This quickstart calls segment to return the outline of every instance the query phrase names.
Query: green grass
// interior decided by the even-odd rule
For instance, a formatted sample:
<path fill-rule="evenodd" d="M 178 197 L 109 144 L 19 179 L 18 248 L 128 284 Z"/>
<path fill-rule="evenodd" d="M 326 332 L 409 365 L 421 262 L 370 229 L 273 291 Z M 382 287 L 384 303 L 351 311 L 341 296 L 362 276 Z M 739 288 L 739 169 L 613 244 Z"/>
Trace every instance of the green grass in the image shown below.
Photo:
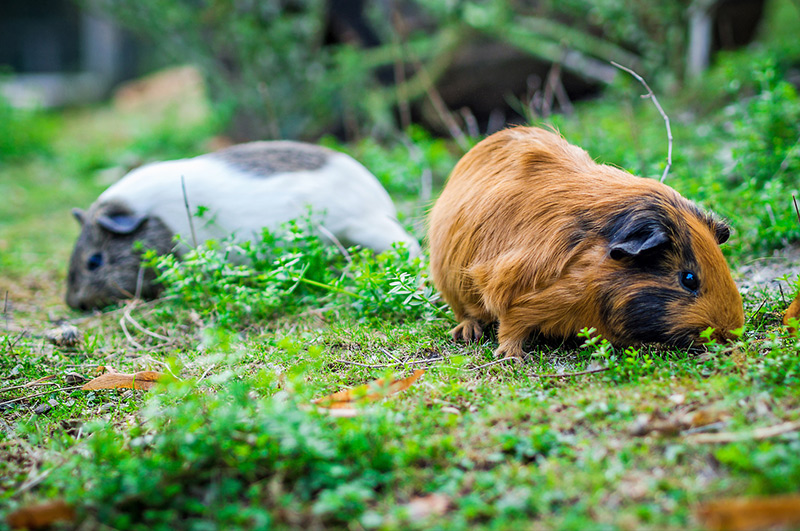
<path fill-rule="evenodd" d="M 451 315 L 429 288 L 424 261 L 410 262 L 400 251 L 377 257 L 351 250 L 352 264 L 302 229 L 302 221 L 285 236 L 266 234 L 246 283 L 234 282 L 221 255 L 207 248 L 181 262 L 151 257 L 167 281 L 170 298 L 85 316 L 68 310 L 61 300 L 68 257 L 78 229 L 69 208 L 88 206 L 104 186 L 98 172 L 131 163 L 202 153 L 215 125 L 184 127 L 155 117 L 122 115 L 106 107 L 71 112 L 54 121 L 44 150 L 32 134 L 23 153 L 0 166 L 0 293 L 5 307 L 0 326 L 0 516 L 38 500 L 61 498 L 75 506 L 82 526 L 124 529 L 296 527 L 497 529 L 524 528 L 698 528 L 695 508 L 703 501 L 729 496 L 794 492 L 800 480 L 800 437 L 796 432 L 768 439 L 716 444 L 699 444 L 682 418 L 697 411 L 715 420 L 718 431 L 742 433 L 800 418 L 800 340 L 786 336 L 779 323 L 786 301 L 770 287 L 745 293 L 746 331 L 739 343 L 698 353 L 649 346 L 621 351 L 580 340 L 562 345 L 529 344 L 526 364 L 492 363 L 493 336 L 474 346 L 450 341 Z M 789 171 L 770 179 L 784 160 L 797 164 L 790 141 L 798 97 L 780 81 L 780 66 L 764 64 L 765 85 L 753 88 L 754 98 L 723 102 L 700 111 L 674 97 L 661 102 L 674 118 L 675 161 L 667 183 L 730 219 L 736 231 L 725 251 L 735 265 L 800 239 L 800 225 L 781 208 L 798 188 Z M 649 176 L 660 175 L 666 146 L 662 122 L 648 102 L 638 102 L 638 88 L 627 84 L 600 101 L 579 105 L 575 116 L 553 119 L 563 133 L 593 156 Z M 430 169 L 436 192 L 460 153 L 450 143 L 413 130 L 402 148 L 369 141 L 342 147 L 371 167 L 404 208 L 406 224 L 416 224 L 427 205 L 420 203 L 420 173 Z M 408 391 L 368 405 L 355 418 L 334 418 L 311 408 L 312 399 L 385 376 L 405 376 L 418 367 L 428 370 Z M 123 371 L 156 370 L 175 376 L 154 391 L 77 391 L 73 373 L 90 378 L 99 364 Z M 52 345 L 43 338 L 44 332 L 66 318 L 83 331 L 83 342 L 73 349 Z M 424 519 L 411 515 L 408 502 L 433 492 L 447 497 L 447 510 Z M 763 152 L 761 136 L 745 134 L 749 129 L 782 138 L 782 150 Z M 770 169 L 763 177 L 742 178 L 745 166 Z M 572 377 L 541 376 L 599 368 L 608 370 Z M 763 222 L 763 203 L 772 203 L 776 223 Z M 782 285 L 788 298 L 800 287 L 791 277 Z M 735 166 L 726 161 L 726 149 L 740 149 Z M 671 429 L 650 432 L 659 422 Z M 19 387 L 45 377 L 37 386 Z"/>

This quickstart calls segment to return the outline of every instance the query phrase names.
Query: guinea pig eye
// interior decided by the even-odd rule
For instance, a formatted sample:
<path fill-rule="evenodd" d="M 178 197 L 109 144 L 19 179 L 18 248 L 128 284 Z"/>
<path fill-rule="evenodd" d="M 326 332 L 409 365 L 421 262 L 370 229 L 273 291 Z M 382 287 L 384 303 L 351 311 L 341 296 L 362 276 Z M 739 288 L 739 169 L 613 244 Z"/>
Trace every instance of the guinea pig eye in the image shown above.
<path fill-rule="evenodd" d="M 699 288 L 699 280 L 696 274 L 690 271 L 684 271 L 680 273 L 680 282 L 682 287 L 692 292 L 697 292 Z"/>
<path fill-rule="evenodd" d="M 103 257 L 101 253 L 95 253 L 88 258 L 87 265 L 87 269 L 90 271 L 94 271 L 103 265 Z"/>

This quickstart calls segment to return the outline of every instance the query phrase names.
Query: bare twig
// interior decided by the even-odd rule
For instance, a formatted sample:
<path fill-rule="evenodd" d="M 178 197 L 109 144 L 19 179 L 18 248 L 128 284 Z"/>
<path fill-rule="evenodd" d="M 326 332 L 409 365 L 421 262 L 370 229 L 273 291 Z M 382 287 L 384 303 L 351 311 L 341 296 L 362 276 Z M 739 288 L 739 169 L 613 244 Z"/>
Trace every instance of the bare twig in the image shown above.
<path fill-rule="evenodd" d="M 480 137 L 480 132 L 477 120 L 472 110 L 468 107 L 463 107 L 460 109 L 460 113 L 464 121 L 468 134 L 474 138 Z"/>
<path fill-rule="evenodd" d="M 144 277 L 145 269 L 144 265 L 140 265 L 137 275 L 137 281 L 134 295 L 134 299 L 138 301 L 141 297 L 141 294 L 144 282 Z"/>
<path fill-rule="evenodd" d="M 413 62 L 417 70 L 417 75 L 422 82 L 429 99 L 433 107 L 454 140 L 464 152 L 469 151 L 469 143 L 466 138 L 465 134 L 459 126 L 451 113 L 422 61 L 413 56 Z"/>
<path fill-rule="evenodd" d="M 405 362 L 399 362 L 388 364 L 365 364 L 348 360 L 336 359 L 332 361 L 335 363 L 341 363 L 347 365 L 353 365 L 368 368 L 388 368 L 403 365 L 412 365 L 436 362 L 437 361 L 441 361 L 445 358 L 440 357 L 438 358 L 432 358 L 421 360 L 417 360 Z"/>
<path fill-rule="evenodd" d="M 214 369 L 215 365 L 216 364 L 212 364 L 207 368 L 206 369 L 198 380 L 198 383 L 203 380 L 207 376 L 210 371 Z"/>
<path fill-rule="evenodd" d="M 581 371 L 568 373 L 564 373 L 556 374 L 558 373 L 544 374 L 534 373 L 534 376 L 541 378 L 565 378 L 583 375 L 593 374 L 607 371 L 611 368 L 607 367 L 593 369 Z"/>
<path fill-rule="evenodd" d="M 130 313 L 130 311 L 126 311 L 124 314 L 124 318 L 129 322 L 136 328 L 143 333 L 157 339 L 164 341 L 169 341 L 170 338 L 156 333 L 149 330 L 142 326 Z"/>
<path fill-rule="evenodd" d="M 8 330 L 9 326 L 8 304 L 8 300 L 9 294 L 8 290 L 6 290 L 3 310 L 3 314 L 6 326 L 6 330 Z"/>
<path fill-rule="evenodd" d="M 181 183 L 184 202 L 185 207 L 190 227 L 192 238 L 192 242 L 194 247 L 196 248 L 198 244 L 197 241 L 194 225 L 187 194 L 185 183 L 185 177 L 181 174 Z"/>
<path fill-rule="evenodd" d="M 419 203 L 425 205 L 430 201 L 432 194 L 432 171 L 427 163 L 423 154 L 419 147 L 409 140 L 405 133 L 401 138 L 401 142 L 406 146 L 413 161 L 424 166 L 420 179 L 420 198 Z"/>
<path fill-rule="evenodd" d="M 155 359 L 151 356 L 147 356 L 146 358 L 148 362 L 149 361 L 165 367 L 167 371 L 174 378 L 178 381 L 183 381 L 183 379 L 174 374 L 169 364 L 163 361 Z"/>
<path fill-rule="evenodd" d="M 664 120 L 666 126 L 668 141 L 668 146 L 667 163 L 661 178 L 659 181 L 663 183 L 667 175 L 672 164 L 673 137 L 671 130 L 669 118 L 659 103 L 655 95 L 645 80 L 641 76 L 631 69 L 621 65 L 611 60 L 611 64 L 618 68 L 627 72 L 635 78 L 644 86 L 647 91 L 647 95 L 642 95 L 643 98 L 649 98 L 651 99 Z"/>
<path fill-rule="evenodd" d="M 400 364 L 401 363 L 403 362 L 398 358 L 392 354 L 386 349 L 384 348 L 379 349 Z"/>
<path fill-rule="evenodd" d="M 0 407 L 13 403 L 29 399 L 38 397 L 44 395 L 57 392 L 69 391 L 81 388 L 83 385 L 76 385 L 78 386 L 65 387 L 56 389 L 52 389 L 38 393 L 33 394 L 15 398 L 0 403 Z"/>
<path fill-rule="evenodd" d="M 352 259 L 348 251 L 335 235 L 320 223 L 317 225 L 317 229 L 326 237 L 331 240 L 347 261 L 348 263 L 352 263 Z"/>
<path fill-rule="evenodd" d="M 12 391 L 17 389 L 28 388 L 46 385 L 56 385 L 56 382 L 45 381 L 55 377 L 55 375 L 50 375 L 27 383 L 8 387 L 0 389 L 0 393 L 4 393 Z"/>
<path fill-rule="evenodd" d="M 405 64 L 403 56 L 405 51 L 405 37 L 407 32 L 405 22 L 397 9 L 392 9 L 392 18 L 394 29 L 392 33 L 392 42 L 395 53 L 394 67 L 395 85 L 397 92 L 397 101 L 401 126 L 403 131 L 407 131 L 410 126 L 412 121 L 405 74 Z"/>
<path fill-rule="evenodd" d="M 757 428 L 753 430 L 744 432 L 727 432 L 708 434 L 699 434 L 691 436 L 686 439 L 688 443 L 703 444 L 727 443 L 750 440 L 761 440 L 800 430 L 800 421 L 791 421 L 775 425 L 766 427 Z"/>
<path fill-rule="evenodd" d="M 519 359 L 515 357 L 506 357 L 475 367 L 467 370 L 472 371 L 476 371 L 484 368 L 502 363 L 509 361 L 514 361 L 518 363 Z"/>
<path fill-rule="evenodd" d="M 125 336 L 129 343 L 131 343 L 135 348 L 139 349 L 143 348 L 141 344 L 134 340 L 132 336 L 128 330 L 126 324 L 126 318 L 124 314 L 119 321 L 120 326 L 121 326 Z"/>
<path fill-rule="evenodd" d="M 799 223 L 800 221 L 800 209 L 798 206 L 798 204 L 796 196 L 793 194 L 792 196 L 795 209 L 797 214 L 798 220 Z"/>

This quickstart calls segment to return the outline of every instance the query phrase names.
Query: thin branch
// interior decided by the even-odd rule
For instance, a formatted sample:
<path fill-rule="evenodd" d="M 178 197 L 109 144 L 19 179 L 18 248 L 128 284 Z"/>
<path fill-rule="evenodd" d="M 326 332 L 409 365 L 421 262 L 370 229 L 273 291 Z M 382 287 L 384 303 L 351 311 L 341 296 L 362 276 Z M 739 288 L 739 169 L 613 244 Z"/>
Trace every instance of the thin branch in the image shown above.
<path fill-rule="evenodd" d="M 317 225 L 317 229 L 326 237 L 331 240 L 345 258 L 349 264 L 352 262 L 352 258 L 347 250 L 337 237 L 321 223 Z"/>
<path fill-rule="evenodd" d="M 791 421 L 771 426 L 758 428 L 750 431 L 742 432 L 727 432 L 708 434 L 699 434 L 691 436 L 686 439 L 688 443 L 703 444 L 727 443 L 751 440 L 761 440 L 800 430 L 800 421 Z"/>
<path fill-rule="evenodd" d="M 141 344 L 134 340 L 132 336 L 128 330 L 126 324 L 125 325 L 126 319 L 124 313 L 119 322 L 119 323 L 127 339 L 135 348 L 139 349 L 143 348 Z"/>
<path fill-rule="evenodd" d="M 204 379 L 208 374 L 215 366 L 215 364 L 211 364 L 203 373 L 199 379 L 198 378 L 198 383 Z"/>
<path fill-rule="evenodd" d="M 9 291 L 7 290 L 6 290 L 3 310 L 3 314 L 6 326 L 6 330 L 8 330 L 9 326 L 8 304 Z"/>
<path fill-rule="evenodd" d="M 797 214 L 798 220 L 799 223 L 800 221 L 800 208 L 798 208 L 798 204 L 796 196 L 793 194 L 792 196 L 795 209 Z"/>
<path fill-rule="evenodd" d="M 193 217 L 190 208 L 185 183 L 185 179 L 184 175 L 181 175 L 181 183 L 184 202 L 185 207 L 190 227 L 193 245 L 196 249 L 197 245 L 197 240 L 194 226 L 193 221 Z"/>
<path fill-rule="evenodd" d="M 642 97 L 651 99 L 664 120 L 666 126 L 668 141 L 668 145 L 667 164 L 659 181 L 663 183 L 671 167 L 672 163 L 673 138 L 671 130 L 669 118 L 662 108 L 655 95 L 645 80 L 641 76 L 631 69 L 621 65 L 613 61 L 610 61 L 611 64 L 620 69 L 629 73 L 635 78 L 644 86 L 648 93 Z"/>
<path fill-rule="evenodd" d="M 69 391 L 81 388 L 83 385 L 76 385 L 78 386 L 65 387 L 56 389 L 52 389 L 38 393 L 33 394 L 19 397 L 9 400 L 0 403 L 0 407 L 5 406 L 9 404 L 41 396 L 52 393 L 65 391 Z"/>
<path fill-rule="evenodd" d="M 407 32 L 407 28 L 400 12 L 396 9 L 392 9 L 391 17 L 394 31 L 391 32 L 394 55 L 394 65 L 395 85 L 397 93 L 397 102 L 400 119 L 401 127 L 403 131 L 407 131 L 412 122 L 410 106 L 407 90 L 404 58 L 405 40 Z"/>
<path fill-rule="evenodd" d="M 533 373 L 535 377 L 542 378 L 564 378 L 598 373 L 607 371 L 611 368 L 607 367 L 593 369 L 581 371 L 568 373 L 559 373 L 543 374 Z"/>
<path fill-rule="evenodd" d="M 169 342 L 170 338 L 156 333 L 149 330 L 143 327 L 137 320 L 133 318 L 130 312 L 135 307 L 135 303 L 131 303 L 126 305 L 126 310 L 122 316 L 127 320 L 136 328 L 147 335 L 160 340 Z"/>
<path fill-rule="evenodd" d="M 507 361 L 516 361 L 514 362 L 521 361 L 515 357 L 505 357 L 476 367 L 467 370 L 470 371 L 475 371 L 491 366 L 506 362 Z"/>
<path fill-rule="evenodd" d="M 392 354 L 387 349 L 383 348 L 382 348 L 378 350 L 380 350 L 399 363 L 402 363 L 402 361 L 398 358 Z"/>
<path fill-rule="evenodd" d="M 433 358 L 404 362 L 400 362 L 388 364 L 365 364 L 348 360 L 336 359 L 332 361 L 335 363 L 341 363 L 347 365 L 353 365 L 368 368 L 388 368 L 403 365 L 412 365 L 436 362 L 441 361 L 445 358 L 440 357 L 438 358 Z"/>
<path fill-rule="evenodd" d="M 140 265 L 137 275 L 137 281 L 134 295 L 134 299 L 137 300 L 141 299 L 141 294 L 144 282 L 144 277 L 145 269 L 144 265 Z"/>

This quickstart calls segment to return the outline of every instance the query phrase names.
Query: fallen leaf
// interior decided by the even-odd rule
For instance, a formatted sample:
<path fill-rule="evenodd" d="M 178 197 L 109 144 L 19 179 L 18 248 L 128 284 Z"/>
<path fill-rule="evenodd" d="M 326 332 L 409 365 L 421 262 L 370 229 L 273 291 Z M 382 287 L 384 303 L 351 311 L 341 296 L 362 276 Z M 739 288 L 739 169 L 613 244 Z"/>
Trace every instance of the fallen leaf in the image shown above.
<path fill-rule="evenodd" d="M 800 525 L 800 495 L 791 494 L 780 496 L 757 498 L 733 498 L 710 501 L 700 505 L 697 509 L 697 515 L 704 526 L 712 530 L 739 531 L 793 527 Z"/>
<path fill-rule="evenodd" d="M 414 370 L 412 375 L 403 379 L 396 379 L 386 384 L 384 377 L 369 383 L 349 389 L 342 390 L 327 396 L 314 400 L 313 403 L 323 408 L 331 409 L 352 408 L 355 404 L 373 402 L 387 396 L 401 392 L 409 388 L 426 370 Z"/>
<path fill-rule="evenodd" d="M 796 334 L 798 331 L 796 328 L 789 326 L 789 320 L 793 318 L 799 320 L 800 320 L 800 291 L 794 300 L 787 309 L 783 318 L 783 324 L 788 327 L 789 332 L 792 334 Z"/>
<path fill-rule="evenodd" d="M 38 529 L 47 527 L 57 522 L 74 520 L 75 516 L 75 512 L 73 508 L 65 502 L 61 500 L 55 500 L 44 503 L 23 507 L 7 515 L 6 521 L 12 529 Z"/>
<path fill-rule="evenodd" d="M 706 427 L 705 431 L 715 428 L 730 416 L 726 412 L 713 408 L 705 408 L 691 411 L 677 411 L 665 418 L 650 414 L 644 414 L 637 417 L 630 431 L 633 436 L 643 436 L 653 432 L 657 432 L 663 435 L 676 435 L 687 430 L 700 431 Z"/>
<path fill-rule="evenodd" d="M 450 505 L 451 501 L 449 497 L 443 494 L 438 493 L 434 493 L 426 496 L 414 497 L 405 507 L 407 507 L 409 519 L 414 522 L 422 520 L 434 515 L 442 515 L 446 513 Z"/>
<path fill-rule="evenodd" d="M 55 375 L 47 375 L 49 376 L 42 377 L 32 381 L 25 384 L 26 387 L 32 387 L 44 382 L 46 382 L 55 378 Z"/>
<path fill-rule="evenodd" d="M 156 383 L 160 379 L 164 376 L 162 373 L 154 371 L 142 371 L 132 374 L 113 372 L 108 372 L 92 379 L 81 387 L 82 390 L 117 389 L 122 388 L 148 390 L 152 388 Z"/>

